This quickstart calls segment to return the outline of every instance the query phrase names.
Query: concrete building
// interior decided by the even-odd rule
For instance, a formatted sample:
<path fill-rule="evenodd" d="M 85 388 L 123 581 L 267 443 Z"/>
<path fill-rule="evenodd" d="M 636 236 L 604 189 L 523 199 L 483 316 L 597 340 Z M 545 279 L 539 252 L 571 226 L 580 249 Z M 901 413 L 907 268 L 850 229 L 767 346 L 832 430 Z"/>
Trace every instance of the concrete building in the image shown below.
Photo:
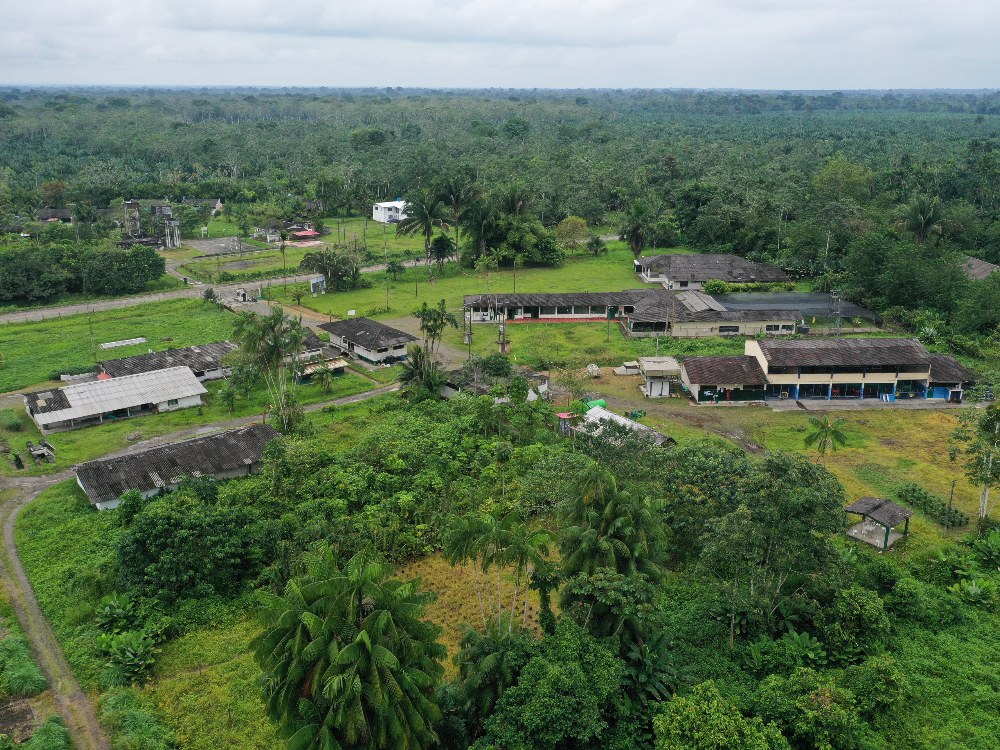
<path fill-rule="evenodd" d="M 642 357 L 638 359 L 639 369 L 645 380 L 643 391 L 647 397 L 655 398 L 670 396 L 672 392 L 671 386 L 677 384 L 680 380 L 681 371 L 679 362 L 673 357 L 663 356 L 665 357 Z"/>
<path fill-rule="evenodd" d="M 331 343 L 349 355 L 359 357 L 372 363 L 392 362 L 403 360 L 407 357 L 407 345 L 417 339 L 409 333 L 360 316 L 317 326 L 330 334 Z"/>
<path fill-rule="evenodd" d="M 61 388 L 23 394 L 27 412 L 43 432 L 66 430 L 98 424 L 105 421 L 175 410 L 201 405 L 201 397 L 207 391 L 188 366 L 165 369 L 115 378 L 78 383 Z"/>
<path fill-rule="evenodd" d="M 696 402 L 764 401 L 765 397 L 766 378 L 755 358 L 747 356 L 708 356 L 686 358 L 681 364 L 681 380 Z"/>
<path fill-rule="evenodd" d="M 964 391 L 977 378 L 975 373 L 949 355 L 930 354 L 916 339 L 868 338 L 864 339 L 756 339 L 746 341 L 744 357 L 688 357 L 681 362 L 682 380 L 697 401 L 719 400 L 816 399 L 871 399 L 887 401 L 929 398 L 961 402 Z"/>
<path fill-rule="evenodd" d="M 670 292 L 660 289 L 634 289 L 618 292 L 466 295 L 464 305 L 474 322 L 504 321 L 509 322 L 563 322 L 612 320 L 619 324 L 625 334 L 631 337 L 653 337 L 657 336 L 690 337 L 757 335 L 761 334 L 786 335 L 795 333 L 799 315 L 796 311 L 759 309 L 745 310 L 730 310 L 710 296 L 698 291 Z"/>
<path fill-rule="evenodd" d="M 790 279 L 780 268 L 770 264 L 755 263 L 739 256 L 728 254 L 665 254 L 637 258 L 634 262 L 634 271 L 646 283 L 658 283 L 668 290 L 700 290 L 707 280 L 719 280 L 731 283 L 755 283 L 784 282 Z"/>
<path fill-rule="evenodd" d="M 382 202 L 373 204 L 372 215 L 373 220 L 382 223 L 397 223 L 407 218 L 406 209 L 406 202 L 402 200 Z"/>
<path fill-rule="evenodd" d="M 185 477 L 212 477 L 216 479 L 229 479 L 248 475 L 260 470 L 264 448 L 272 440 L 281 436 L 271 426 L 257 424 L 155 448 L 124 456 L 87 462 L 76 467 L 77 482 L 98 510 L 116 508 L 124 492 L 137 491 L 145 498 L 164 490 L 175 489 Z"/>

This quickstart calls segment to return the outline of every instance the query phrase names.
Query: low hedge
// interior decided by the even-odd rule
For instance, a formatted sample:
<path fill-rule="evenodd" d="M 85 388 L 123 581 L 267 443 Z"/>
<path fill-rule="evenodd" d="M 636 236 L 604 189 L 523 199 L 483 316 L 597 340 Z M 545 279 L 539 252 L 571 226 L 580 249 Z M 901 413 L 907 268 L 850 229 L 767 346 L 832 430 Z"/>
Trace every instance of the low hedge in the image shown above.
<path fill-rule="evenodd" d="M 952 508 L 950 512 L 945 501 L 916 484 L 911 482 L 903 482 L 897 485 L 895 494 L 898 501 L 923 512 L 933 520 L 949 527 L 955 527 L 969 525 L 970 517 L 962 511 Z"/>

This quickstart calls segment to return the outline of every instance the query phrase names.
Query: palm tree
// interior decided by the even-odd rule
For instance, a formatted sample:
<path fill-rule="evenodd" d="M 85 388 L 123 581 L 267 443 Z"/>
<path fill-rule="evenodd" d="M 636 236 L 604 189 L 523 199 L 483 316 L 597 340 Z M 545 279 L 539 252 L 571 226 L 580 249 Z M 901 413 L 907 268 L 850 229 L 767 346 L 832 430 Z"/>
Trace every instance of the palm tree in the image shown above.
<path fill-rule="evenodd" d="M 647 243 L 655 217 L 653 209 L 643 200 L 637 200 L 630 206 L 620 230 L 620 238 L 628 243 L 635 257 L 639 257 Z"/>
<path fill-rule="evenodd" d="M 459 176 L 453 176 L 446 181 L 442 187 L 440 194 L 442 201 L 451 211 L 451 222 L 454 229 L 455 242 L 454 247 L 457 254 L 460 250 L 460 222 L 464 212 L 479 196 L 479 192 L 473 184 Z"/>
<path fill-rule="evenodd" d="M 506 690 L 515 684 L 521 670 L 532 656 L 534 643 L 529 634 L 522 630 L 510 633 L 491 621 L 482 632 L 466 627 L 460 642 L 460 650 L 455 656 L 454 660 L 459 669 L 465 702 L 474 724 L 473 734 L 479 736 L 485 722 Z"/>
<path fill-rule="evenodd" d="M 448 379 L 439 364 L 433 357 L 429 350 L 415 344 L 409 350 L 400 375 L 400 382 L 404 388 L 404 392 L 418 400 L 426 398 L 438 398 L 442 387 Z"/>
<path fill-rule="evenodd" d="M 396 260 L 390 260 L 386 265 L 386 272 L 392 276 L 393 281 L 397 281 L 399 275 L 405 273 L 405 266 L 400 262 Z"/>
<path fill-rule="evenodd" d="M 941 230 L 940 223 L 944 217 L 943 207 L 939 198 L 926 195 L 918 195 L 907 206 L 901 223 L 904 228 L 912 233 L 917 243 L 924 243 L 930 234 L 940 234 Z"/>
<path fill-rule="evenodd" d="M 289 581 L 283 597 L 275 597 L 261 614 L 266 630 L 252 642 L 256 659 L 263 671 L 264 696 L 269 717 L 280 725 L 279 733 L 294 750 L 321 750 L 409 748 L 423 750 L 438 743 L 433 724 L 441 717 L 437 707 L 428 697 L 443 672 L 440 662 L 447 652 L 437 641 L 440 629 L 421 619 L 432 594 L 418 591 L 416 581 L 404 582 L 390 578 L 390 569 L 362 553 L 354 556 L 341 572 L 326 548 L 311 559 L 307 575 Z"/>
<path fill-rule="evenodd" d="M 562 559 L 562 572 L 565 579 L 580 574 L 593 574 L 598 568 L 608 568 L 623 574 L 643 573 L 653 580 L 660 578 L 666 557 L 666 528 L 658 513 L 661 503 L 647 498 L 636 498 L 619 490 L 613 475 L 595 464 L 581 476 L 573 493 L 559 504 L 558 511 L 563 526 L 559 542 Z"/>
<path fill-rule="evenodd" d="M 846 423 L 846 419 L 841 417 L 833 419 L 828 415 L 821 417 L 810 417 L 808 421 L 811 429 L 804 438 L 805 447 L 810 448 L 814 447 L 825 464 L 827 450 L 835 451 L 846 444 L 848 439 L 843 427 Z"/>
<path fill-rule="evenodd" d="M 527 212 L 530 199 L 527 189 L 523 184 L 514 182 L 502 187 L 496 194 L 493 202 L 501 213 L 511 216 L 518 217 L 524 216 Z"/>
<path fill-rule="evenodd" d="M 299 416 L 293 395 L 294 375 L 288 378 L 290 370 L 294 371 L 304 347 L 307 332 L 300 319 L 292 318 L 285 315 L 280 308 L 275 308 L 266 318 L 249 312 L 239 315 L 234 326 L 234 340 L 239 343 L 244 364 L 252 366 L 263 375 L 271 400 L 272 409 L 279 422 L 279 429 L 283 432 L 289 431 L 297 421 Z"/>
<path fill-rule="evenodd" d="M 447 217 L 447 211 L 441 199 L 430 191 L 422 191 L 406 199 L 406 218 L 401 220 L 397 225 L 397 233 L 408 236 L 419 233 L 423 235 L 426 261 L 430 263 L 430 246 L 435 228 L 441 225 Z"/>
<path fill-rule="evenodd" d="M 312 379 L 320 388 L 325 393 L 330 393 L 336 385 L 337 373 L 333 370 L 329 368 L 323 368 L 318 370 L 312 375 Z"/>
<path fill-rule="evenodd" d="M 235 410 L 235 405 L 239 398 L 239 394 L 237 390 L 231 383 L 227 382 L 217 393 L 216 396 L 221 404 L 226 407 L 229 414 L 233 414 Z"/>
<path fill-rule="evenodd" d="M 491 239 L 494 235 L 500 218 L 500 213 L 495 202 L 491 200 L 479 197 L 466 210 L 466 218 L 467 232 L 471 233 L 473 244 L 475 248 L 475 258 L 486 257 Z"/>

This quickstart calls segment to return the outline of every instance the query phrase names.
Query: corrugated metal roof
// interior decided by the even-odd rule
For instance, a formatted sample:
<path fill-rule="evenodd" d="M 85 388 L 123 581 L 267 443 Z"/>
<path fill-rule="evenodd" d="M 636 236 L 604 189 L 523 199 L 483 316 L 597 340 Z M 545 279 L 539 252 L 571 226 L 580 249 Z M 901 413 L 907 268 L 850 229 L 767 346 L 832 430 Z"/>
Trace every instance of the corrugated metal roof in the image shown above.
<path fill-rule="evenodd" d="M 850 366 L 929 365 L 931 360 L 928 352 L 917 340 L 896 338 L 869 338 L 865 339 L 772 340 L 759 340 L 759 345 L 770 366 Z"/>
<path fill-rule="evenodd" d="M 196 372 L 204 372 L 222 368 L 222 358 L 237 349 L 236 345 L 227 341 L 156 352 L 102 362 L 98 364 L 102 370 L 113 377 L 136 374 L 174 367 L 185 366 Z"/>
<path fill-rule="evenodd" d="M 696 385 L 766 385 L 766 378 L 756 358 L 751 356 L 694 356 L 685 358 L 681 364 L 689 382 Z"/>
<path fill-rule="evenodd" d="M 388 348 L 418 340 L 414 336 L 406 332 L 367 318 L 359 317 L 321 324 L 319 328 L 333 335 L 340 336 L 353 343 L 371 351 L 381 348 Z"/>
<path fill-rule="evenodd" d="M 84 463 L 76 468 L 78 481 L 93 503 L 116 500 L 129 490 L 144 492 L 169 484 L 173 484 L 187 476 L 212 476 L 240 469 L 260 461 L 265 447 L 269 441 L 281 435 L 269 425 L 253 425 L 155 448 L 129 455 Z"/>
<path fill-rule="evenodd" d="M 702 282 L 712 279 L 716 279 L 728 282 L 767 282 L 788 281 L 788 276 L 779 268 L 771 264 L 753 262 L 733 254 L 664 254 L 652 256 L 640 257 L 635 261 L 640 267 L 660 271 L 673 281 L 685 281 Z"/>
<path fill-rule="evenodd" d="M 118 410 L 190 397 L 207 393 L 206 389 L 197 379 L 189 367 L 175 367 L 161 370 L 116 378 L 79 383 L 58 389 L 70 406 L 58 409 L 41 411 L 36 409 L 33 417 L 37 423 L 43 426 L 73 419 L 85 419 Z M 33 395 L 36 402 L 41 398 L 41 393 L 25 394 L 30 408 Z"/>

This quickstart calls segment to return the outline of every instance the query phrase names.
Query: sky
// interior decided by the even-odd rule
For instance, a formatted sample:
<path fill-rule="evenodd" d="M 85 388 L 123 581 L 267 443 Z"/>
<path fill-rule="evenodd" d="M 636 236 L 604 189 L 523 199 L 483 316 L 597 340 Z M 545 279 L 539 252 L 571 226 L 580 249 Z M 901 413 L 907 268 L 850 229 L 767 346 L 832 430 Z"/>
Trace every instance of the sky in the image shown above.
<path fill-rule="evenodd" d="M 28 85 L 351 86 L 569 88 L 731 88 L 778 89 L 1000 88 L 1000 0 L 471 0 L 403 0 L 378 2 L 325 0 L 0 0 L 0 84 Z"/>

